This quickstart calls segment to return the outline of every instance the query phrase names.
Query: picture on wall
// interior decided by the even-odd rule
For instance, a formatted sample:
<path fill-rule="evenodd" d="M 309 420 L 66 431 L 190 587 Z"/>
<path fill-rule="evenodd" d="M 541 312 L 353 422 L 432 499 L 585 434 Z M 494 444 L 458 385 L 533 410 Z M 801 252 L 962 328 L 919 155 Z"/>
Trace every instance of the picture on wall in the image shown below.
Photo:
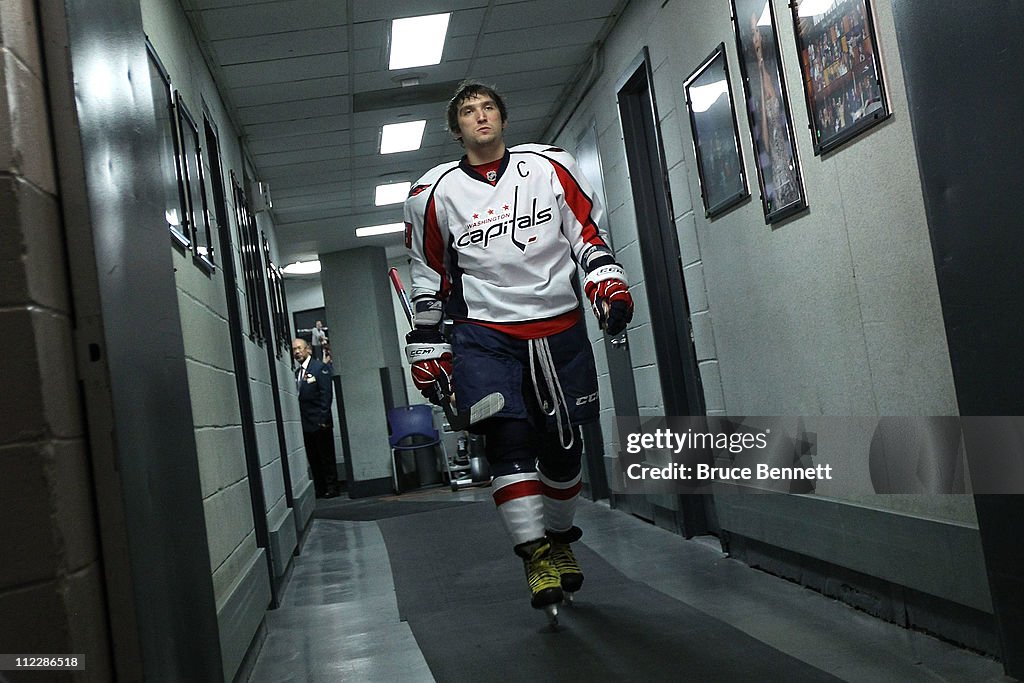
<path fill-rule="evenodd" d="M 770 0 L 731 0 L 735 30 L 749 124 L 754 145 L 756 167 L 766 223 L 771 224 L 807 208 L 787 95 L 782 70 L 774 13 Z"/>
<path fill-rule="evenodd" d="M 720 44 L 684 82 L 684 92 L 689 114 L 705 216 L 711 218 L 720 215 L 749 196 L 749 192 L 740 147 L 739 134 L 732 94 L 724 42 Z"/>
<path fill-rule="evenodd" d="M 293 319 L 296 336 L 305 340 L 311 346 L 315 359 L 324 360 L 324 352 L 330 353 L 330 342 L 325 307 L 317 308 L 294 312 Z"/>
<path fill-rule="evenodd" d="M 815 153 L 819 155 L 840 145 L 890 116 L 877 52 L 874 24 L 868 0 L 794 0 L 791 6 Z"/>

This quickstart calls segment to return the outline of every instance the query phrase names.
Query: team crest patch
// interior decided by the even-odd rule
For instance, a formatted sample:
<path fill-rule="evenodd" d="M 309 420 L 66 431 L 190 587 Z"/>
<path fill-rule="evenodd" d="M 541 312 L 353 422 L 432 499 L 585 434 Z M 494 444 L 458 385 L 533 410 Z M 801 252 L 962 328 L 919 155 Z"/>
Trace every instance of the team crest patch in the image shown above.
<path fill-rule="evenodd" d="M 489 182 L 495 182 L 497 175 L 497 170 L 490 170 L 486 172 L 486 177 Z"/>

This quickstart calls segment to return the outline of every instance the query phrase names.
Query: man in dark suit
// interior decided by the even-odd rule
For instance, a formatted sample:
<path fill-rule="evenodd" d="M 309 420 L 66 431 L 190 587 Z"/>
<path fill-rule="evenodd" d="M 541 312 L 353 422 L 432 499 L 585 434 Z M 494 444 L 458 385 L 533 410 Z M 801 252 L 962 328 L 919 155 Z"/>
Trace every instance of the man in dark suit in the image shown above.
<path fill-rule="evenodd" d="M 333 396 L 332 381 L 333 370 L 331 366 L 311 357 L 312 351 L 309 344 L 302 338 L 293 339 L 292 349 L 293 357 L 299 365 L 296 371 L 296 382 L 306 454 L 313 478 L 317 498 L 332 498 L 339 495 L 337 477 L 331 408 Z"/>

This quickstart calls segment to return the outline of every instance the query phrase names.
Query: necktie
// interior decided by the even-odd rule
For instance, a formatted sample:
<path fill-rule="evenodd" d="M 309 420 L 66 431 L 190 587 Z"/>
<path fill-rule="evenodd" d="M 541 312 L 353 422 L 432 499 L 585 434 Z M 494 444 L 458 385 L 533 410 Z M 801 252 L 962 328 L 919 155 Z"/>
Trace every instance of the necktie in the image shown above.
<path fill-rule="evenodd" d="M 302 380 L 304 379 L 305 371 L 304 367 L 299 366 L 296 373 L 296 386 L 297 390 L 301 390 Z"/>

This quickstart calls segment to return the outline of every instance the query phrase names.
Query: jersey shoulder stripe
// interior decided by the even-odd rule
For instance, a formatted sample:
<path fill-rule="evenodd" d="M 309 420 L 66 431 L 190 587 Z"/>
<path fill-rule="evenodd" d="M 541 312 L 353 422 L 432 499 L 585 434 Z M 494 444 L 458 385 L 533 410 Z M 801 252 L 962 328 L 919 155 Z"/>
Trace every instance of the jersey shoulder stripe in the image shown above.
<path fill-rule="evenodd" d="M 567 204 L 581 226 L 582 239 L 589 245 L 607 247 L 592 216 L 594 201 L 581 184 L 576 175 L 575 161 L 571 154 L 560 148 L 548 145 L 527 144 L 514 147 L 510 151 L 514 153 L 536 155 L 547 160 L 553 168 L 556 176 L 564 191 Z"/>

